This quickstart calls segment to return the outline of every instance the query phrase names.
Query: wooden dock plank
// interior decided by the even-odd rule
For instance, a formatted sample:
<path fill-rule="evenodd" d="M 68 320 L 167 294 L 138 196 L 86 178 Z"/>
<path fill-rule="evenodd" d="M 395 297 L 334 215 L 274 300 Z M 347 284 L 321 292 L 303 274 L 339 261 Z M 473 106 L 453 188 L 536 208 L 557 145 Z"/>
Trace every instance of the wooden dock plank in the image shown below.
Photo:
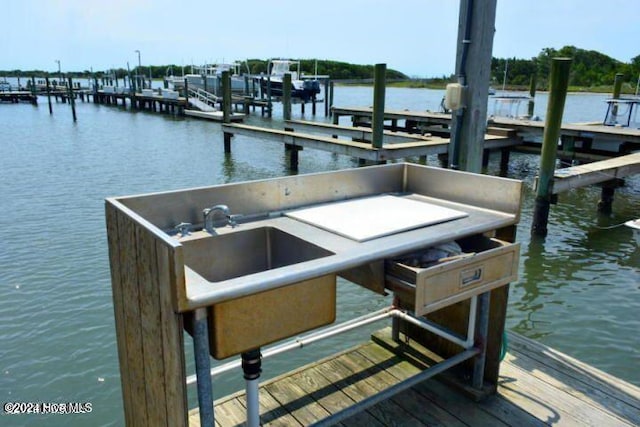
<path fill-rule="evenodd" d="M 363 383 L 369 388 L 368 392 L 370 396 L 378 393 L 400 382 L 397 378 L 386 372 L 383 366 L 374 363 L 370 360 L 362 356 L 358 351 L 354 351 L 346 357 L 342 357 L 341 361 L 344 366 L 355 375 L 364 376 Z M 409 424 L 418 425 L 422 423 L 393 399 L 389 399 L 385 404 L 385 408 L 378 408 L 379 404 L 367 410 L 385 425 L 391 425 L 401 419 Z"/>
<path fill-rule="evenodd" d="M 640 389 L 584 363 L 530 340 L 524 340 L 518 335 L 511 335 L 511 349 L 505 360 L 511 363 L 516 364 L 526 370 L 532 375 L 549 383 L 565 392 L 590 403 L 590 405 L 606 410 L 635 424 L 640 426 Z"/>
<path fill-rule="evenodd" d="M 465 425 L 471 421 L 485 425 L 497 426 L 501 424 L 500 420 L 485 413 L 474 405 L 470 405 L 468 399 L 445 399 L 453 393 L 447 389 L 442 392 L 434 391 L 433 388 L 440 388 L 447 387 L 430 378 L 420 386 L 415 387 L 400 394 L 392 399 L 410 413 L 422 413 L 428 425 L 444 425 L 448 426 Z M 385 369 L 399 381 L 406 379 L 420 372 L 431 365 L 414 358 L 410 361 L 384 349 L 378 345 L 370 344 L 360 349 L 361 354 L 373 363 L 385 366 Z M 389 340 L 390 344 L 396 347 L 401 346 Z M 428 411 L 423 410 L 426 406 L 430 407 Z"/>
<path fill-rule="evenodd" d="M 552 192 L 556 194 L 572 189 L 603 182 L 618 178 L 623 178 L 630 175 L 640 173 L 640 152 L 600 161 L 573 166 L 556 170 L 554 174 L 554 178 Z"/>
<path fill-rule="evenodd" d="M 160 299 L 157 286 L 157 276 L 156 249 L 154 240 L 148 232 L 141 227 L 136 227 L 137 252 L 138 264 L 138 283 L 141 300 L 146 302 L 140 305 L 142 341 L 142 351 L 147 354 L 162 355 L 162 326 L 160 312 Z M 144 381 L 146 396 L 148 425 L 155 426 L 166 425 L 166 409 L 162 402 L 166 401 L 164 377 L 164 357 L 159 357 L 154 359 L 152 363 L 144 363 Z"/>
<path fill-rule="evenodd" d="M 350 352 L 333 359 L 331 359 L 322 364 L 317 366 L 318 372 L 340 389 L 355 402 L 359 402 L 378 392 L 379 390 L 375 383 L 376 380 L 371 378 L 371 372 L 368 372 L 366 367 L 362 366 L 354 368 L 352 363 L 346 362 L 354 352 Z M 391 422 L 405 419 L 407 413 L 393 402 L 387 400 L 365 411 L 383 425 L 387 425 Z M 350 419 L 344 422 L 349 424 L 354 421 Z M 369 363 L 369 367 L 374 366 Z"/>
<path fill-rule="evenodd" d="M 569 425 L 596 426 L 633 425 L 623 421 L 609 413 L 593 407 L 587 402 L 581 400 L 571 394 L 567 394 L 538 378 L 528 375 L 524 375 L 526 371 L 513 364 L 505 363 L 502 367 L 502 376 L 510 379 L 501 382 L 499 392 L 502 397 L 506 398 L 518 406 L 522 407 L 537 418 L 547 424 L 556 424 L 560 423 Z M 521 390 L 526 390 L 525 394 Z"/>
<path fill-rule="evenodd" d="M 395 425 L 489 425 L 493 426 L 506 425 L 521 427 L 548 425 L 594 425 L 621 426 L 640 425 L 640 388 L 610 376 L 545 346 L 510 333 L 510 349 L 502 366 L 497 394 L 481 402 L 476 402 L 462 395 L 456 390 L 435 379 L 430 379 L 342 422 L 344 426 Z M 433 363 L 434 355 L 411 341 L 412 355 L 398 350 L 407 346 L 390 341 L 388 329 L 376 334 L 376 341 L 367 343 L 266 382 L 260 387 L 262 422 L 267 425 L 305 425 L 323 418 L 323 414 L 334 413 L 420 371 Z M 283 418 L 275 418 L 273 424 L 265 420 L 266 411 L 263 405 L 263 397 L 271 398 L 272 391 L 298 413 L 297 420 L 282 424 Z M 232 423 L 223 425 L 238 425 L 243 398 L 237 393 Z M 218 410 L 219 405 L 228 404 L 229 398 L 216 402 L 216 416 L 221 425 L 226 421 L 219 419 L 231 410 Z M 190 418 L 192 426 L 199 425 L 193 414 Z M 313 406 L 304 410 L 301 405 L 308 402 Z"/>
<path fill-rule="evenodd" d="M 489 425 L 496 426 L 509 424 L 503 420 L 509 419 L 518 420 L 518 427 L 536 426 L 540 424 L 531 418 L 527 413 L 502 400 L 496 399 L 488 399 L 495 401 L 491 404 L 499 410 L 491 407 L 489 411 L 484 405 L 479 405 L 474 401 L 462 396 L 456 391 L 438 380 L 432 378 L 412 388 L 425 399 L 425 405 L 429 405 L 430 411 L 435 411 L 438 407 L 459 419 L 466 425 Z M 421 370 L 427 368 L 442 359 L 417 343 L 412 341 L 410 345 L 395 342 L 391 339 L 388 330 L 383 330 L 373 335 L 373 340 L 396 354 L 400 354 L 407 362 Z M 375 347 L 367 353 L 372 357 L 379 357 L 372 351 Z"/>
<path fill-rule="evenodd" d="M 268 392 L 297 420 L 300 425 L 308 425 L 319 419 L 327 417 L 330 413 L 320 404 L 316 401 L 301 387 L 297 383 L 293 377 L 286 377 L 278 381 L 267 385 L 263 388 Z"/>

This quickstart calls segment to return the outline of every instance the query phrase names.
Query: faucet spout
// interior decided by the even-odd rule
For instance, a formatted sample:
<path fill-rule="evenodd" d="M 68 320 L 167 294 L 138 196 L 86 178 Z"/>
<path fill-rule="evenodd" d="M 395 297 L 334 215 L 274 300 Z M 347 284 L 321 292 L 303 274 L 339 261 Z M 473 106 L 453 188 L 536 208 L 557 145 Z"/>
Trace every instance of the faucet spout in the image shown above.
<path fill-rule="evenodd" d="M 216 234 L 214 224 L 218 224 L 217 226 L 233 225 L 233 224 L 228 206 L 223 204 L 219 204 L 214 206 L 210 208 L 205 208 L 203 211 L 203 229 L 207 231 L 212 234 Z M 219 220 L 216 223 L 216 218 Z"/>

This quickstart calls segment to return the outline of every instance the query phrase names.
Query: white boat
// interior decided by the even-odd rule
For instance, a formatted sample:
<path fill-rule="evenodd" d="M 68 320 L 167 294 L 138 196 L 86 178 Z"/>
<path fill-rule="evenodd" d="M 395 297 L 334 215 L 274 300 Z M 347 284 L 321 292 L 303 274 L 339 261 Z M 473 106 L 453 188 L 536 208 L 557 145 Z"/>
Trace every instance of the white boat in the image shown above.
<path fill-rule="evenodd" d="M 283 97 L 283 80 L 286 73 L 291 73 L 291 94 L 292 98 L 297 98 L 306 101 L 313 99 L 320 93 L 320 84 L 315 76 L 307 78 L 300 73 L 300 62 L 286 59 L 273 59 L 268 61 L 268 75 L 262 75 L 254 77 L 259 80 L 263 96 L 267 96 L 270 90 L 270 95 L 274 97 Z"/>
<path fill-rule="evenodd" d="M 222 96 L 222 86 L 221 79 L 223 71 L 229 71 L 231 75 L 231 89 L 232 93 L 244 93 L 245 89 L 245 83 L 244 76 L 241 74 L 240 63 L 235 62 L 230 64 L 207 64 L 197 67 L 192 67 L 191 73 L 180 76 L 168 76 L 164 78 L 169 84 L 170 89 L 178 91 L 183 90 L 186 81 L 190 89 L 200 89 L 216 96 Z"/>
<path fill-rule="evenodd" d="M 527 105 L 531 98 L 531 97 L 524 95 L 510 94 L 512 95 L 504 95 L 492 96 L 491 99 L 494 103 L 493 110 L 490 117 L 498 117 L 516 119 L 539 120 L 537 117 L 529 117 L 528 115 L 520 113 L 520 109 L 523 104 Z"/>
<path fill-rule="evenodd" d="M 638 112 L 640 109 L 640 98 L 636 97 L 626 97 L 628 98 L 606 99 L 608 106 L 603 123 L 606 126 L 628 127 L 633 128 L 640 128 L 640 115 Z"/>

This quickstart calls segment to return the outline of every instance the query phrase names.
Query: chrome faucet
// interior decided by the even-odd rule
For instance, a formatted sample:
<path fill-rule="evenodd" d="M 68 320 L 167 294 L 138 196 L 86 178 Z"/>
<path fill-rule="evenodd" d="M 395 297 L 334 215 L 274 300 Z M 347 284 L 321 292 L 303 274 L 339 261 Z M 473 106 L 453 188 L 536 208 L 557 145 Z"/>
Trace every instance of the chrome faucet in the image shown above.
<path fill-rule="evenodd" d="M 235 228 L 236 223 L 231 214 L 227 205 L 219 204 L 221 205 L 216 205 L 210 208 L 205 208 L 203 211 L 203 229 L 207 231 L 212 234 L 216 234 L 214 225 L 216 217 L 222 217 L 224 220 L 224 224 L 218 226 L 223 226 L 230 225 Z"/>

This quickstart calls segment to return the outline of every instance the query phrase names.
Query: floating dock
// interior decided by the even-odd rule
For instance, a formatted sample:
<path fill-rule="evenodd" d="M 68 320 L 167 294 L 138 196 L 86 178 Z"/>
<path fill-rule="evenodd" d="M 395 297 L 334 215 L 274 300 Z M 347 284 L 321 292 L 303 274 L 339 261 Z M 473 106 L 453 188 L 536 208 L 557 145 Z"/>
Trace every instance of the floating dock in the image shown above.
<path fill-rule="evenodd" d="M 400 425 L 425 426 L 503 425 L 524 426 L 555 425 L 610 426 L 640 426 L 640 388 L 616 378 L 553 349 L 516 334 L 508 333 L 509 349 L 501 365 L 497 394 L 480 402 L 447 385 L 447 374 L 427 380 L 342 421 L 343 426 L 377 426 Z M 434 354 L 412 341 L 407 345 L 402 338 L 400 343 L 390 340 L 390 330 L 386 329 L 374 335 L 369 342 L 264 382 L 260 387 L 260 412 L 263 425 L 305 426 L 315 423 L 321 423 L 323 419 L 417 374 L 434 363 Z M 215 401 L 216 425 L 221 427 L 242 425 L 246 419 L 245 396 L 243 391 Z M 198 410 L 189 413 L 190 427 L 200 426 Z"/>

